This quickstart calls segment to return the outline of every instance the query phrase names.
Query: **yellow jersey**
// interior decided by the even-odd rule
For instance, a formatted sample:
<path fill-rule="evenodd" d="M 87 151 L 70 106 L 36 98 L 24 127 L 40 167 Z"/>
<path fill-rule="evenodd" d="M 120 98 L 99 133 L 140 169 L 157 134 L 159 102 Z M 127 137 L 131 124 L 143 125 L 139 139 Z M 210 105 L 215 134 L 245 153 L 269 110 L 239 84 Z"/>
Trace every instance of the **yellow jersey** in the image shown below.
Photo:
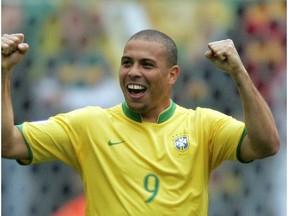
<path fill-rule="evenodd" d="M 225 160 L 237 160 L 237 149 L 245 135 L 245 127 L 244 123 L 224 114 L 207 108 L 187 109 L 171 102 L 171 106 L 160 114 L 157 123 L 143 122 L 141 116 L 131 111 L 125 102 L 108 109 L 103 109 L 99 107 L 88 107 L 52 117 L 45 121 L 25 123 L 19 126 L 24 137 L 30 153 L 31 161 L 21 161 L 22 164 L 38 163 L 47 161 L 60 160 L 72 167 L 81 175 L 84 185 L 86 197 L 86 216 L 93 216 L 165 216 L 173 216 L 177 215 L 186 216 L 206 216 L 208 212 L 208 184 L 211 171 Z"/>

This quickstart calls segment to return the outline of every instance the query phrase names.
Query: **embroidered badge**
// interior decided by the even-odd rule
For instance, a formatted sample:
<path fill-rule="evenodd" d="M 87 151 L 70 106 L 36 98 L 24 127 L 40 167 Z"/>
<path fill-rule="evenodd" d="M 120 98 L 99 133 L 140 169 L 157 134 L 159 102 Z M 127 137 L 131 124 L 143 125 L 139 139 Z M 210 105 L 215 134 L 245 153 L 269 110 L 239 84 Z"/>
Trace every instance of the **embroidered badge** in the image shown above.
<path fill-rule="evenodd" d="M 186 151 L 189 147 L 189 145 L 188 136 L 183 135 L 183 136 L 178 137 L 174 139 L 174 146 L 176 150 L 182 152 Z"/>

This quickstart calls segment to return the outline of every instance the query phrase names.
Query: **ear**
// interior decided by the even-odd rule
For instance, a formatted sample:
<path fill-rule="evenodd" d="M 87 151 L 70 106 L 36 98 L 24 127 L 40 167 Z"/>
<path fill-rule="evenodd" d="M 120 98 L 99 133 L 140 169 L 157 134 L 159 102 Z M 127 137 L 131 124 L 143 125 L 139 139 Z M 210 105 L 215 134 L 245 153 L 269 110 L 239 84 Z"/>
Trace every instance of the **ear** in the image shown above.
<path fill-rule="evenodd" d="M 175 65 L 170 68 L 169 77 L 169 84 L 173 85 L 176 81 L 180 73 L 180 67 L 177 65 Z"/>

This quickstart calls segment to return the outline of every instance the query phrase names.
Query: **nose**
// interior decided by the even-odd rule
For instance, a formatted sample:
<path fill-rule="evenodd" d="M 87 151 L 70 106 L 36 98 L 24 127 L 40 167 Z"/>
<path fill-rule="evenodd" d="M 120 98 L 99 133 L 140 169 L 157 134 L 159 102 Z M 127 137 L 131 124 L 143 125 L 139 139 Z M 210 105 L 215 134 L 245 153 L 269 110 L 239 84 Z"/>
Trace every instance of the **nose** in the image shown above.
<path fill-rule="evenodd" d="M 136 64 L 134 64 L 129 71 L 128 74 L 130 77 L 140 77 L 141 75 L 141 71 L 140 67 Z"/>

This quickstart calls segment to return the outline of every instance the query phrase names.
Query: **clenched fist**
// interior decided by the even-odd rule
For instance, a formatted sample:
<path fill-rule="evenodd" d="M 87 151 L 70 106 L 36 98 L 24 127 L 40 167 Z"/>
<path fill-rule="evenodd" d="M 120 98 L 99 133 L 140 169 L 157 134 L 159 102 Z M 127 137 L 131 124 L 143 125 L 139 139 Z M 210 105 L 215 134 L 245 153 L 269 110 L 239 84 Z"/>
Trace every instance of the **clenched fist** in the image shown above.
<path fill-rule="evenodd" d="M 1 67 L 2 69 L 2 73 L 8 70 L 9 71 L 17 64 L 22 60 L 24 56 L 27 52 L 29 48 L 28 44 L 24 43 L 24 35 L 20 33 L 16 34 L 10 34 L 12 35 L 4 34 L 1 38 L 1 51 L 2 63 Z"/>
<path fill-rule="evenodd" d="M 233 77 L 234 77 L 239 73 L 242 71 L 246 71 L 241 60 L 232 40 L 228 39 L 227 40 L 223 40 L 209 43 L 208 46 L 209 50 L 205 52 L 205 56 L 211 60 L 219 69 L 226 72 L 232 76 Z"/>

